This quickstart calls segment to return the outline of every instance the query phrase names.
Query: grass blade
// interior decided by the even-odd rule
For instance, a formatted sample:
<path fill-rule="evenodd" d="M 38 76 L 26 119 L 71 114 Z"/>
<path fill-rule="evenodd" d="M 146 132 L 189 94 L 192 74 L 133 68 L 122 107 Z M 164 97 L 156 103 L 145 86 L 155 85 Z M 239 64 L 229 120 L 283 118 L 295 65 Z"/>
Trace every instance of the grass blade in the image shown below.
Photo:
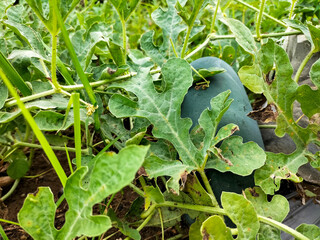
<path fill-rule="evenodd" d="M 72 44 L 68 33 L 63 20 L 57 6 L 54 3 L 54 14 L 56 15 L 59 26 L 60 26 L 62 35 L 65 43 L 68 50 L 73 63 L 81 81 L 87 93 L 92 104 L 95 106 L 97 102 L 94 93 L 90 84 L 81 66 L 78 58 Z"/>
<path fill-rule="evenodd" d="M 81 167 L 81 132 L 80 113 L 80 94 L 78 93 L 72 93 L 73 106 L 74 118 L 74 136 L 76 152 L 76 163 L 77 169 Z"/>
<path fill-rule="evenodd" d="M 24 96 L 27 96 L 32 94 L 32 92 L 31 90 L 22 78 L 3 54 L 0 50 L 0 64 L 1 68 L 5 73 L 8 78 L 12 83 L 15 87 L 17 87 Z"/>
<path fill-rule="evenodd" d="M 16 99 L 18 107 L 21 109 L 23 115 L 29 124 L 44 150 L 46 154 L 57 174 L 61 182 L 64 188 L 67 180 L 67 177 L 60 163 L 45 137 L 41 131 L 38 127 L 35 121 L 30 113 L 27 109 L 22 101 L 21 101 L 19 96 L 15 90 L 13 86 L 3 71 L 0 68 L 0 76 L 3 80 L 12 96 Z"/>

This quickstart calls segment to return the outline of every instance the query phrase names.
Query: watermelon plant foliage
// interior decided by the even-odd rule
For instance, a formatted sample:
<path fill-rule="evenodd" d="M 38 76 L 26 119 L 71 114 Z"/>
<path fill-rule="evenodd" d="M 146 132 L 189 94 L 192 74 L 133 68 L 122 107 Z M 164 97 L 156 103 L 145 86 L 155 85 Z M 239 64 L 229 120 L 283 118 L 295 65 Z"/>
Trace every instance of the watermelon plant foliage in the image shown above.
<path fill-rule="evenodd" d="M 297 173 L 300 166 L 308 162 L 318 170 L 320 165 L 319 154 L 309 151 L 309 144 L 319 145 L 319 81 L 320 61 L 316 61 L 311 68 L 310 75 L 313 86 L 299 84 L 299 77 L 309 59 L 319 50 L 319 26 L 303 23 L 304 19 L 293 18 L 294 4 L 284 1 L 246 3 L 239 0 L 225 2 L 204 0 L 177 0 L 153 1 L 93 0 L 73 0 L 63 1 L 41 0 L 0 1 L 0 24 L 3 30 L 0 34 L 0 155 L 8 166 L 7 174 L 18 184 L 29 170 L 37 148 L 44 149 L 62 184 L 64 193 L 57 203 L 49 187 L 39 187 L 37 193 L 28 195 L 18 214 L 18 224 L 34 239 L 68 239 L 92 237 L 103 238 L 110 228 L 116 228 L 128 239 L 142 239 L 139 232 L 146 226 L 160 226 L 164 237 L 164 229 L 177 225 L 184 219 L 192 219 L 188 233 L 190 239 L 281 239 L 280 234 L 282 230 L 298 239 L 320 239 L 318 226 L 303 224 L 294 230 L 282 223 L 289 211 L 289 204 L 285 197 L 275 194 L 283 179 L 299 183 L 303 180 Z M 275 132 L 277 136 L 290 135 L 297 148 L 291 154 L 266 152 L 253 141 L 243 142 L 242 136 L 232 136 L 240 128 L 232 122 L 220 127 L 221 119 L 233 103 L 230 90 L 224 91 L 212 98 L 194 126 L 191 119 L 181 117 L 181 105 L 190 87 L 205 88 L 214 83 L 204 79 L 226 71 L 220 67 L 194 70 L 189 62 L 207 56 L 215 56 L 226 60 L 237 72 L 247 91 L 265 97 L 268 108 L 273 110 L 271 118 L 276 124 Z M 210 168 L 222 173 L 229 172 L 241 176 L 254 176 L 255 187 L 243 189 L 242 194 L 226 191 L 217 196 L 206 173 Z M 293 70 L 286 52 L 277 38 L 292 34 L 304 34 L 310 42 L 311 50 L 293 78 Z M 119 218 L 113 206 L 114 196 L 128 186 L 138 195 L 124 218 Z M 68 205 L 63 227 L 55 228 L 55 215 L 60 202 L 65 199 Z M 76 152 L 76 160 L 68 159 L 69 171 L 64 171 L 54 151 Z M 308 125 L 302 128 L 292 114 L 294 101 L 300 102 L 302 112 L 308 119 Z M 251 11 L 256 11 L 260 20 L 256 22 Z M 5 201 L 13 192 L 14 188 L 0 200 Z M 73 125 L 75 133 L 72 141 L 69 140 Z M 93 208 L 98 204 L 101 208 L 93 213 Z M 286 31 L 287 27 L 296 29 L 292 32 Z M 6 239 L 5 231 L 1 231 L 2 238 Z M 226 217 L 234 223 L 232 228 Z"/>

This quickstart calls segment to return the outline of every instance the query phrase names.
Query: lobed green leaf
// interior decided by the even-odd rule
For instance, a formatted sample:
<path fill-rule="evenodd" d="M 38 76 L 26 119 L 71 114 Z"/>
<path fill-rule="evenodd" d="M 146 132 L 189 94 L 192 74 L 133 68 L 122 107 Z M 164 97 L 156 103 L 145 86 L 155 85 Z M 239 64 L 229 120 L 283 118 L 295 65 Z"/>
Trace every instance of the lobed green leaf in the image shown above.
<path fill-rule="evenodd" d="M 112 225 L 108 216 L 100 215 L 92 215 L 92 208 L 95 204 L 100 202 L 109 195 L 117 192 L 130 183 L 134 178 L 137 171 L 143 162 L 149 147 L 132 145 L 123 149 L 117 154 L 110 152 L 101 154 L 95 159 L 95 163 L 89 178 L 85 175 L 89 172 L 87 167 L 81 167 L 73 174 L 68 179 L 65 188 L 65 196 L 69 206 L 69 210 L 67 211 L 65 223 L 59 232 L 55 229 L 54 224 L 55 205 L 52 194 L 48 188 L 40 188 L 39 193 L 35 196 L 29 194 L 23 206 L 18 215 L 18 218 L 21 225 L 34 239 L 48 239 L 65 240 L 74 238 L 83 235 L 91 237 L 97 236 L 109 229 Z M 83 178 L 88 179 L 88 184 L 83 185 Z"/>
<path fill-rule="evenodd" d="M 272 200 L 268 202 L 267 196 L 262 190 L 261 188 L 255 187 L 251 189 L 246 189 L 244 193 L 245 193 L 246 199 L 250 201 L 253 205 L 257 213 L 262 216 L 270 218 L 279 222 L 283 221 L 289 212 L 290 208 L 288 202 L 284 196 L 278 195 L 273 196 Z M 260 228 L 258 234 L 258 239 L 276 239 L 280 240 L 281 238 L 280 234 L 281 234 L 280 230 L 267 224 L 260 223 Z"/>
<path fill-rule="evenodd" d="M 296 230 L 304 235 L 310 239 L 315 240 L 320 240 L 320 228 L 318 226 L 309 224 L 300 224 L 302 225 L 298 226 Z"/>
<path fill-rule="evenodd" d="M 212 168 L 222 172 L 230 171 L 231 172 L 242 176 L 246 176 L 251 174 L 254 170 L 259 168 L 263 166 L 266 159 L 266 155 L 263 149 L 262 149 L 254 142 L 242 143 L 242 138 L 238 136 L 233 136 L 224 140 L 220 148 L 221 150 L 220 157 L 214 156 L 208 159 L 206 166 L 207 169 Z"/>
<path fill-rule="evenodd" d="M 269 152 L 267 152 L 267 158 L 265 166 L 261 168 L 256 170 L 254 176 L 256 185 L 260 186 L 266 194 L 272 194 L 280 188 L 280 183 L 282 179 L 286 179 L 290 180 L 294 182 L 300 182 L 303 180 L 296 175 L 299 167 L 304 164 L 308 162 L 307 158 L 305 156 L 305 152 L 297 150 L 297 151 L 289 155 L 281 153 L 277 154 Z"/>
<path fill-rule="evenodd" d="M 220 19 L 220 21 L 221 21 L 229 27 L 231 31 L 235 36 L 236 40 L 239 44 L 244 50 L 252 55 L 254 55 L 257 53 L 257 49 L 255 43 L 255 41 L 251 32 L 241 21 L 234 19 L 230 18 L 226 18 L 224 19 Z"/>
<path fill-rule="evenodd" d="M 310 119 L 314 114 L 319 113 L 320 113 L 320 89 L 316 90 L 312 90 L 310 86 L 306 85 L 302 85 L 297 89 L 297 93 L 296 97 L 298 101 L 301 105 L 301 109 L 304 114 Z"/>
<path fill-rule="evenodd" d="M 121 19 L 122 19 L 126 22 L 130 16 L 137 6 L 139 2 L 139 0 L 132 0 L 128 2 L 129 1 L 123 0 L 110 0 L 111 4 L 114 6 L 118 13 Z"/>
<path fill-rule="evenodd" d="M 230 240 L 234 239 L 232 236 L 230 228 L 226 226 L 222 217 L 215 215 L 217 216 L 212 216 L 208 218 L 208 219 L 204 221 L 201 227 L 201 233 L 203 237 L 203 239 L 212 240 L 218 239 L 221 240 Z"/>
<path fill-rule="evenodd" d="M 221 196 L 221 202 L 223 207 L 227 213 L 228 217 L 237 225 L 238 235 L 237 239 L 241 239 L 252 240 L 256 239 L 256 236 L 259 230 L 260 226 L 258 219 L 257 214 L 252 203 L 246 199 L 241 195 L 233 193 L 223 192 Z"/>
<path fill-rule="evenodd" d="M 171 59 L 162 66 L 162 73 L 165 84 L 165 89 L 160 93 L 155 90 L 152 77 L 148 74 L 150 69 L 143 69 L 134 77 L 129 81 L 114 84 L 110 87 L 124 88 L 137 96 L 138 100 L 137 103 L 131 100 L 118 94 L 112 96 L 109 101 L 109 106 L 111 113 L 118 117 L 125 117 L 134 116 L 147 118 L 153 125 L 153 135 L 158 138 L 162 138 L 170 141 L 174 146 L 178 152 L 183 163 L 194 168 L 200 166 L 203 160 L 199 155 L 200 154 L 191 141 L 189 134 L 189 130 L 192 124 L 190 119 L 181 119 L 180 115 L 181 111 L 180 107 L 184 97 L 193 81 L 189 64 L 185 60 L 179 59 Z"/>
<path fill-rule="evenodd" d="M 312 66 L 310 72 L 310 76 L 312 81 L 315 85 L 316 86 L 317 86 L 319 90 L 320 86 L 320 59 L 318 59 Z"/>

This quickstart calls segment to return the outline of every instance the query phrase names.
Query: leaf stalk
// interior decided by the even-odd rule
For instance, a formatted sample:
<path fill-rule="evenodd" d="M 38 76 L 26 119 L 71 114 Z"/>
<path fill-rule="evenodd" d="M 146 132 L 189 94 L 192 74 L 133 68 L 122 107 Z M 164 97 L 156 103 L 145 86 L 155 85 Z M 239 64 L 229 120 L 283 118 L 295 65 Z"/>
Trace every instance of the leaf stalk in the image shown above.
<path fill-rule="evenodd" d="M 298 69 L 294 78 L 294 80 L 297 84 L 299 81 L 299 79 L 301 75 L 304 68 L 308 62 L 312 57 L 314 55 L 315 51 L 316 50 L 312 49 L 311 50 L 304 59 L 300 65 Z"/>
<path fill-rule="evenodd" d="M 286 28 L 288 27 L 285 23 L 275 18 L 268 14 L 263 12 L 262 14 L 266 17 L 272 20 L 282 26 Z M 243 1 L 241 0 L 233 0 L 257 12 L 261 11 L 260 10 Z"/>
<path fill-rule="evenodd" d="M 44 148 L 40 145 L 31 143 L 23 142 L 17 141 L 19 142 L 17 142 L 12 146 L 15 147 L 20 147 L 18 146 L 26 147 L 42 149 Z M 64 151 L 66 150 L 65 147 L 59 146 L 54 146 L 50 145 L 50 147 L 54 150 L 60 151 Z M 67 147 L 67 150 L 71 152 L 76 152 L 76 150 L 75 148 Z M 88 149 L 83 149 L 80 151 L 84 154 L 88 154 Z"/>
<path fill-rule="evenodd" d="M 214 28 L 216 20 L 217 14 L 220 4 L 221 0 L 217 0 L 217 2 L 214 14 L 211 25 L 210 29 L 210 33 L 213 33 L 214 32 Z"/>
<path fill-rule="evenodd" d="M 80 113 L 80 94 L 78 93 L 72 93 L 73 104 L 74 114 L 74 138 L 75 142 L 76 158 L 76 164 L 78 170 L 81 166 L 81 144 L 82 146 L 81 139 L 81 132 Z"/>
<path fill-rule="evenodd" d="M 258 20 L 256 26 L 256 36 L 258 41 L 262 40 L 261 39 L 261 28 L 260 30 L 262 18 L 264 10 L 265 4 L 265 0 L 261 0 L 260 10 L 258 16 Z"/>

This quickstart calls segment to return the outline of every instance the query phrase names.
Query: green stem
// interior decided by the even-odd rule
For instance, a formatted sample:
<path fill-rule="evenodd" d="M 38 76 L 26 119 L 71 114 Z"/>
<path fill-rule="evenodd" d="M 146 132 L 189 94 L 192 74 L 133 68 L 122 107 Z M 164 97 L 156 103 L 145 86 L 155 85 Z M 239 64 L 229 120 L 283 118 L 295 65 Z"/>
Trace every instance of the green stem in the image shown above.
<path fill-rule="evenodd" d="M 225 39 L 233 39 L 236 37 L 233 35 L 221 35 L 209 34 L 208 36 L 202 44 L 201 44 L 184 58 L 185 59 L 187 59 L 191 57 L 200 51 L 207 46 L 210 41 Z M 293 35 L 297 35 L 302 34 L 301 31 L 297 30 L 296 31 L 288 32 L 273 33 L 267 34 L 261 34 L 261 38 L 275 37 L 279 37 Z M 257 38 L 256 34 L 252 36 L 255 38 Z"/>
<path fill-rule="evenodd" d="M 82 146 L 81 139 L 81 133 L 80 114 L 80 103 L 79 101 L 80 97 L 79 93 L 72 93 L 73 102 L 74 118 L 74 137 L 75 141 L 76 157 L 76 165 L 78 170 L 81 166 L 81 144 Z"/>
<path fill-rule="evenodd" d="M 0 217 L 0 222 L 2 222 L 15 225 L 20 226 L 20 224 L 19 223 L 8 220 L 2 219 Z"/>
<path fill-rule="evenodd" d="M 166 239 L 169 240 L 176 240 L 185 239 L 183 237 L 185 236 L 182 234 L 178 234 L 173 237 Z M 186 235 L 185 237 L 187 237 Z"/>
<path fill-rule="evenodd" d="M 152 212 L 154 212 L 157 207 L 159 207 L 158 204 L 154 203 L 149 207 L 149 209 L 144 212 L 140 215 L 141 218 L 145 218 L 149 216 Z"/>
<path fill-rule="evenodd" d="M 52 36 L 52 48 L 51 65 L 51 77 L 52 83 L 57 91 L 58 92 L 59 92 L 61 88 L 57 80 L 56 69 L 57 71 L 57 63 L 56 65 L 57 59 L 56 61 L 57 55 L 57 32 L 55 32 Z M 55 24 L 56 26 L 56 23 Z"/>
<path fill-rule="evenodd" d="M 202 179 L 206 189 L 209 194 L 212 195 L 212 200 L 213 206 L 218 206 L 218 203 L 216 199 L 210 184 L 208 179 L 206 175 L 204 170 L 202 169 L 198 169 L 198 171 Z"/>
<path fill-rule="evenodd" d="M 289 227 L 280 222 L 274 220 L 263 216 L 258 215 L 258 217 L 259 221 L 260 221 L 274 227 L 283 231 L 295 237 L 295 239 L 306 240 L 311 240 L 305 236 L 304 235 Z"/>
<path fill-rule="evenodd" d="M 68 148 L 66 145 L 67 144 L 64 144 L 65 148 L 66 156 L 67 158 L 70 171 L 71 174 L 73 174 L 74 170 L 73 172 L 72 162 L 69 155 Z"/>
<path fill-rule="evenodd" d="M 165 201 L 165 202 L 157 204 L 156 208 L 157 207 L 169 207 L 187 209 L 192 210 L 209 213 L 209 214 L 222 215 L 227 215 L 226 211 L 223 209 L 219 207 L 205 206 L 201 205 L 189 204 L 179 202 Z"/>
<path fill-rule="evenodd" d="M 30 136 L 31 130 L 30 132 L 31 129 L 29 125 L 30 124 L 26 124 L 25 136 L 24 136 L 23 140 L 24 142 L 28 141 L 28 140 Z"/>
<path fill-rule="evenodd" d="M 106 206 L 106 211 L 108 209 L 112 202 L 116 194 L 117 193 L 113 193 L 108 202 Z"/>
<path fill-rule="evenodd" d="M 40 58 L 39 60 L 44 72 L 46 77 L 49 78 L 50 76 L 47 70 L 47 68 L 45 64 L 43 59 Z"/>
<path fill-rule="evenodd" d="M 44 175 L 53 170 L 51 167 L 50 169 L 45 171 L 41 173 L 36 175 L 28 176 L 27 175 L 23 176 L 23 178 L 27 178 L 32 179 L 40 177 Z"/>
<path fill-rule="evenodd" d="M 20 179 L 16 179 L 14 183 L 8 192 L 3 196 L 2 196 L 0 200 L 3 202 L 4 201 L 14 192 L 18 185 L 20 181 Z"/>
<path fill-rule="evenodd" d="M 144 228 L 151 219 L 155 212 L 154 210 L 142 223 L 137 229 L 139 231 L 143 229 L 143 226 Z"/>
<path fill-rule="evenodd" d="M 12 146 L 22 146 L 26 147 L 35 148 L 43 149 L 43 146 L 41 145 L 31 143 L 23 142 L 17 141 L 19 142 L 17 142 Z M 50 148 L 54 149 L 52 150 L 64 151 L 66 150 L 65 147 L 59 146 L 51 146 L 50 144 Z M 68 151 L 72 152 L 76 152 L 76 149 L 75 148 L 67 147 Z M 83 149 L 80 151 L 84 154 L 87 154 L 88 153 L 88 149 Z"/>
<path fill-rule="evenodd" d="M 62 61 L 57 57 L 57 66 L 60 72 L 64 79 L 65 79 L 66 83 L 70 85 L 75 84 L 71 76 L 68 71 L 68 70 Z"/>
<path fill-rule="evenodd" d="M 274 129 L 278 126 L 276 125 L 259 125 L 259 128 L 262 129 Z"/>
<path fill-rule="evenodd" d="M 261 30 L 260 30 L 262 18 L 264 10 L 265 4 L 265 0 L 261 0 L 260 9 L 258 16 L 258 20 L 256 26 L 256 33 L 258 41 L 260 41 L 261 37 Z"/>
<path fill-rule="evenodd" d="M 154 210 L 142 223 L 137 229 L 137 231 L 141 231 L 148 223 L 151 219 L 155 212 Z M 128 240 L 132 239 L 130 237 L 127 237 L 123 240 Z"/>
<path fill-rule="evenodd" d="M 93 82 L 89 84 L 93 87 L 98 87 L 105 84 L 111 83 L 117 81 L 121 81 L 123 80 L 137 75 L 137 73 L 135 72 L 131 72 L 131 73 L 113 78 L 111 79 L 107 79 L 94 82 Z M 70 91 L 79 90 L 84 88 L 84 85 L 82 84 L 77 84 L 79 85 L 63 86 L 62 85 L 62 89 L 63 89 L 66 91 Z M 158 69 L 151 70 L 150 73 L 151 74 L 153 74 L 161 72 L 161 68 L 156 68 Z"/>
<path fill-rule="evenodd" d="M 304 59 L 300 65 L 298 69 L 294 78 L 294 80 L 297 84 L 299 81 L 299 79 L 302 72 L 307 63 L 312 57 L 315 52 L 314 49 L 311 49 L 311 50 Z"/>
<path fill-rule="evenodd" d="M 30 88 L 25 82 L 20 75 L 8 60 L 3 54 L 0 50 L 0 69 L 2 69 L 5 73 L 8 79 L 10 79 L 11 83 L 16 87 L 19 89 L 23 96 L 27 96 L 32 94 L 32 90 Z"/>
<path fill-rule="evenodd" d="M 5 232 L 2 226 L 0 224 L 0 235 L 2 236 L 3 240 L 9 240 L 9 239 L 5 233 Z"/>
<path fill-rule="evenodd" d="M 164 230 L 163 219 L 162 215 L 161 208 L 158 208 L 158 212 L 160 220 L 161 227 L 162 239 L 163 240 L 164 240 Z"/>
<path fill-rule="evenodd" d="M 288 32 L 273 33 L 267 34 L 261 34 L 261 38 L 277 37 L 280 37 L 294 35 L 298 35 L 302 34 L 301 31 L 297 30 L 296 31 Z M 257 38 L 257 36 L 253 35 L 254 38 Z"/>
<path fill-rule="evenodd" d="M 203 78 L 201 79 L 205 81 L 204 82 L 208 88 L 210 84 L 210 81 L 209 81 L 202 76 L 192 65 L 190 65 L 191 69 L 200 77 Z M 202 84 L 203 84 L 203 82 L 199 83 Z"/>
<path fill-rule="evenodd" d="M 142 197 L 145 197 L 145 195 L 143 191 L 133 184 L 131 183 L 128 185 L 137 193 Z"/>
<path fill-rule="evenodd" d="M 181 58 L 184 58 L 186 50 L 188 43 L 192 28 L 192 24 L 191 26 L 188 26 L 187 32 L 183 46 L 181 54 Z"/>
<path fill-rule="evenodd" d="M 157 204 L 156 208 L 157 207 L 174 207 L 186 209 L 199 211 L 204 212 L 211 214 L 223 215 L 227 215 L 226 211 L 223 209 L 219 207 L 214 207 L 198 205 L 188 204 L 176 202 L 166 201 L 163 203 Z M 293 236 L 298 239 L 303 240 L 310 240 L 310 239 L 293 229 L 285 225 L 284 224 L 269 218 L 260 215 L 256 215 L 258 216 L 258 220 L 269 225 L 279 229 Z"/>
<path fill-rule="evenodd" d="M 220 5 L 221 0 L 217 0 L 216 8 L 214 14 L 210 29 L 210 33 L 213 33 L 214 32 L 214 28 L 216 20 L 217 13 Z"/>
<path fill-rule="evenodd" d="M 126 23 L 124 19 L 121 20 L 122 28 L 122 33 L 123 41 L 124 57 L 126 63 L 126 56 L 127 48 L 127 44 L 126 29 Z"/>
<path fill-rule="evenodd" d="M 291 9 L 290 10 L 289 19 L 292 19 L 293 14 L 295 5 L 297 1 L 298 0 L 292 0 Z"/>
<path fill-rule="evenodd" d="M 34 157 L 35 151 L 36 150 L 32 148 L 30 151 L 29 156 L 29 160 L 28 160 L 30 167 L 31 165 Z M 36 140 L 36 137 L 33 133 L 31 143 L 34 144 Z"/>
<path fill-rule="evenodd" d="M 174 53 L 177 58 L 178 58 L 178 54 L 177 53 L 173 42 L 171 36 L 170 38 L 170 42 Z"/>
<path fill-rule="evenodd" d="M 27 121 L 38 139 L 50 161 L 56 172 L 61 182 L 63 187 L 65 186 L 67 179 L 67 177 L 60 163 L 45 137 L 37 125 L 35 121 L 28 110 L 25 106 L 23 102 L 20 101 L 20 98 L 11 83 L 1 69 L 0 70 L 0 75 L 7 87 L 12 96 L 17 100 L 17 104 L 21 111 Z"/>
<path fill-rule="evenodd" d="M 282 26 L 286 28 L 288 27 L 285 23 L 275 18 L 268 14 L 263 12 L 262 14 L 266 17 L 272 20 Z M 259 13 L 260 10 L 243 1 L 241 0 L 233 0 L 255 11 Z"/>
<path fill-rule="evenodd" d="M 145 193 L 146 191 L 146 185 L 147 187 L 145 180 L 143 176 L 140 176 L 139 179 L 140 185 L 141 183 L 142 188 L 144 191 Z"/>
<path fill-rule="evenodd" d="M 41 98 L 41 97 L 50 96 L 48 95 L 52 95 L 57 92 L 56 91 L 55 89 L 50 89 L 52 90 L 48 90 L 37 94 L 35 94 L 25 97 L 20 98 L 21 103 L 22 102 L 26 102 Z M 16 105 L 17 104 L 17 100 L 9 100 L 5 105 L 5 107 L 11 107 Z"/>
<path fill-rule="evenodd" d="M 58 208 L 65 198 L 65 194 L 63 193 L 60 197 L 56 203 L 56 208 Z"/>
<path fill-rule="evenodd" d="M 69 34 L 65 26 L 64 22 L 62 18 L 59 10 L 56 4 L 53 4 L 54 12 L 61 30 L 61 33 L 63 37 L 65 43 L 70 55 L 73 64 L 86 91 L 91 102 L 95 107 L 96 105 L 96 99 L 94 93 L 90 84 L 82 68 L 73 46 L 69 37 Z"/>

